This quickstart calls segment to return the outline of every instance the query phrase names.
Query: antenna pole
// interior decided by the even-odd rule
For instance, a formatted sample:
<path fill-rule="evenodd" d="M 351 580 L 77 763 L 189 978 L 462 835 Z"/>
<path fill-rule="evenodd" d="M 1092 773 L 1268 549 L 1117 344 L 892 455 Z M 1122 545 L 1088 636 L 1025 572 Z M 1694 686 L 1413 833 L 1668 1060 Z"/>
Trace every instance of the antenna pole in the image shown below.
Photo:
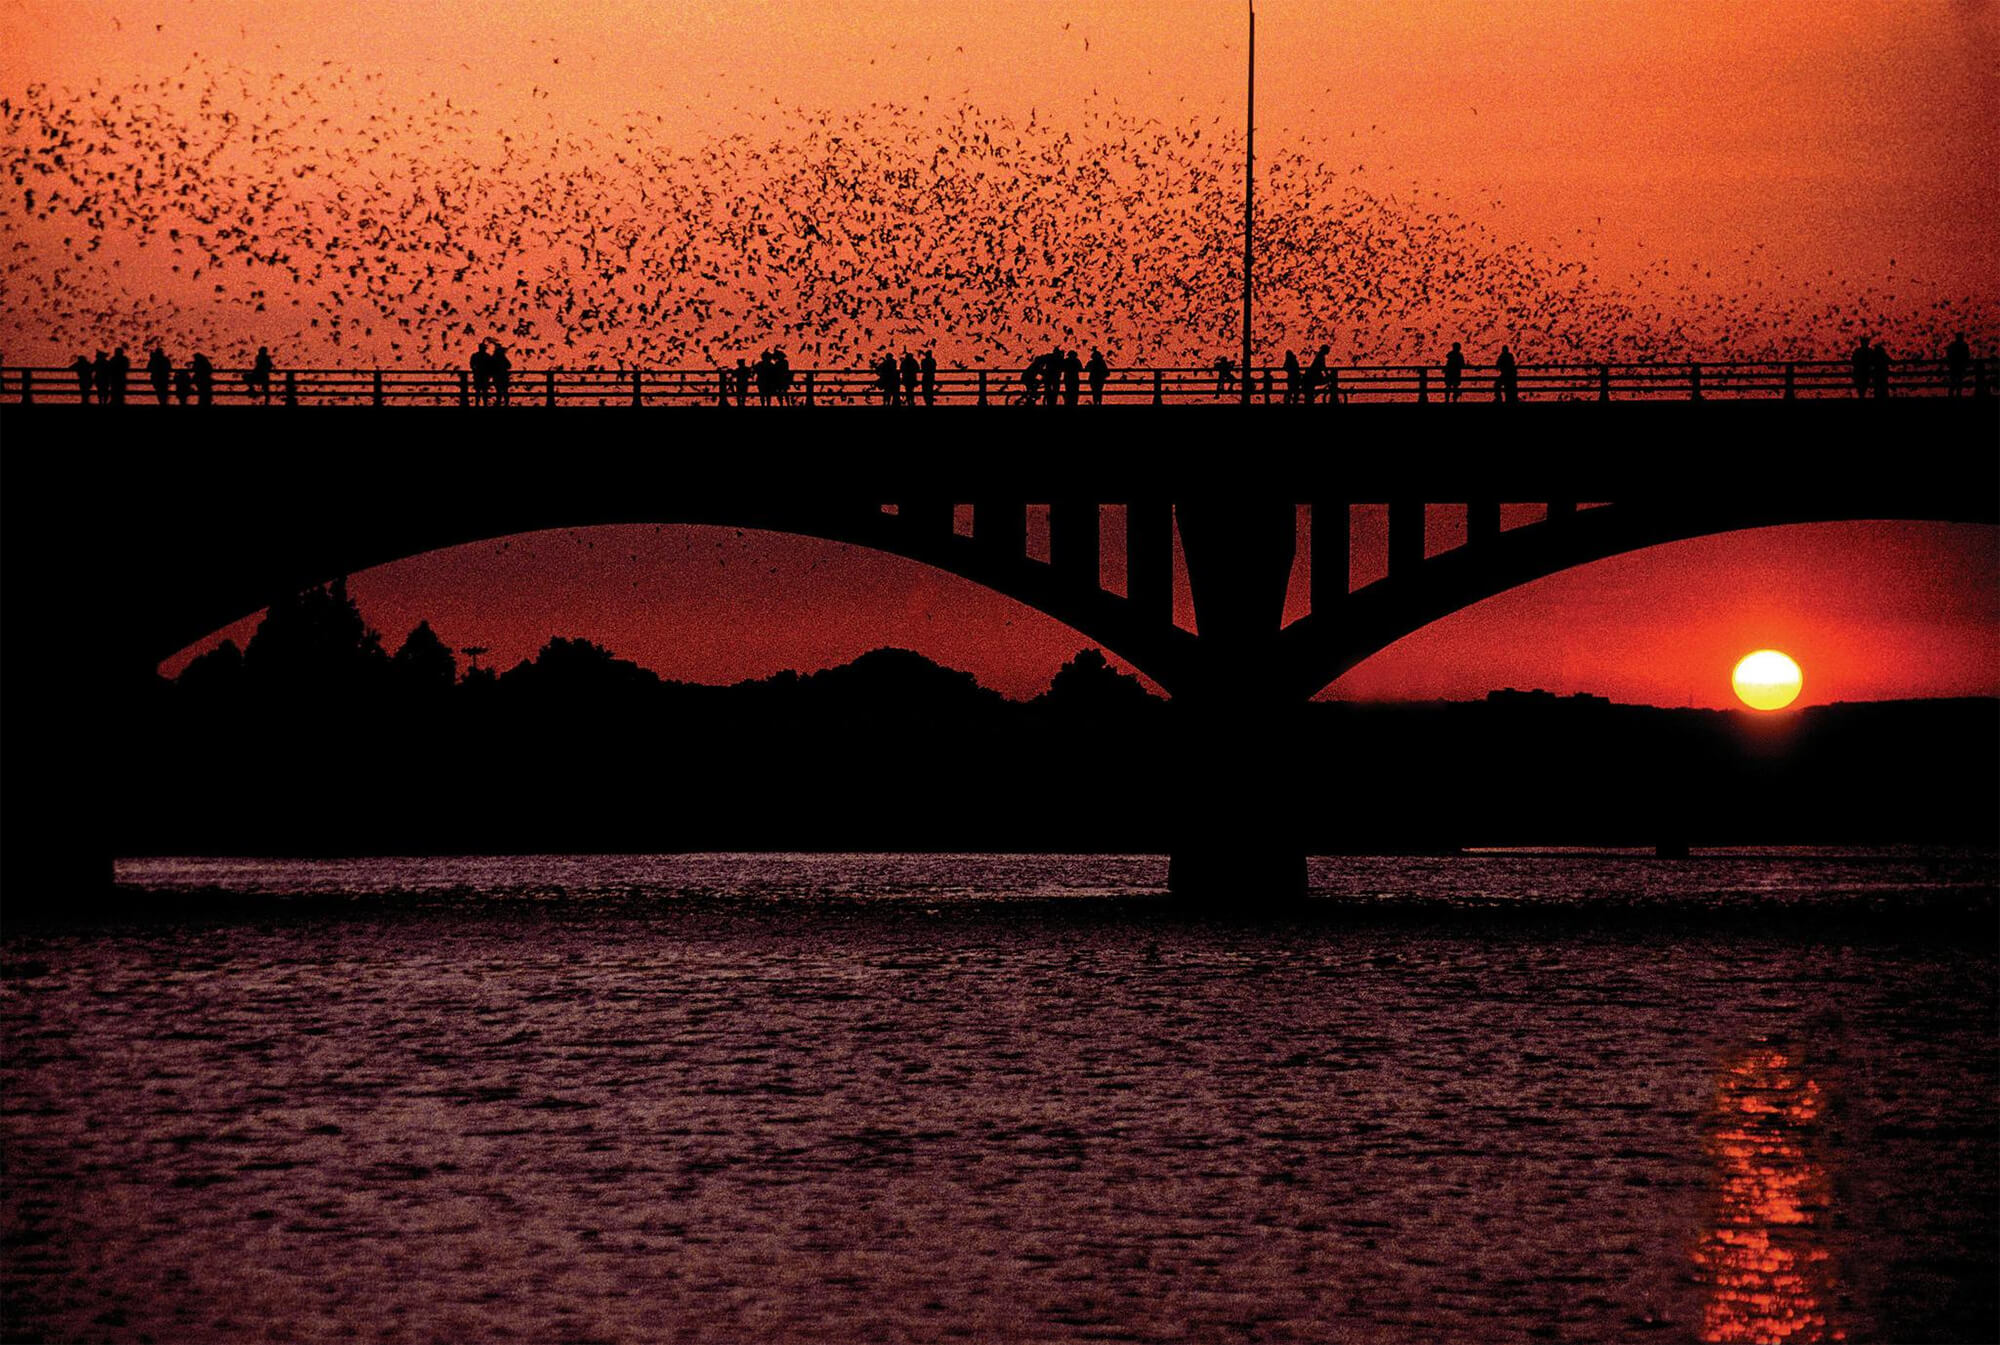
<path fill-rule="evenodd" d="M 1252 342 L 1251 336 L 1252 306 L 1254 145 L 1255 14 L 1254 0 L 1249 0 L 1248 70 L 1246 100 L 1246 152 L 1245 175 L 1242 355 L 1240 372 L 1242 405 L 1248 406 L 1252 403 L 1251 386 Z"/>

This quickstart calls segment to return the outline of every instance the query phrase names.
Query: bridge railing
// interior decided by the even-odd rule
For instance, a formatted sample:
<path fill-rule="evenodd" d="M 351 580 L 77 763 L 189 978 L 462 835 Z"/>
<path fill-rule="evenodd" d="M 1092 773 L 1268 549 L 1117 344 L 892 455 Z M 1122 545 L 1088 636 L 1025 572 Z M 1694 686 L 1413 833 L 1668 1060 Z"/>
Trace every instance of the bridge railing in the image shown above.
<path fill-rule="evenodd" d="M 187 399 L 224 405 L 509 406 L 882 405 L 889 399 L 875 372 L 853 368 L 797 369 L 785 395 L 760 391 L 754 372 L 744 382 L 734 369 L 516 369 L 505 388 L 478 389 L 468 369 L 373 369 L 301 367 L 276 370 L 266 385 L 242 369 L 217 370 L 207 396 L 192 388 Z M 1311 394 L 1314 405 L 1389 403 L 1819 399 L 1857 396 L 1852 364 L 1842 359 L 1665 363 L 1553 363 L 1520 365 L 1510 384 L 1493 365 L 1467 365 L 1454 389 L 1440 365 L 1351 365 L 1334 367 Z M 1080 403 L 1182 405 L 1239 402 L 1241 382 L 1212 368 L 1131 367 L 1110 370 L 1099 388 L 1082 377 L 1074 395 Z M 1049 401 L 1045 383 L 1031 389 L 1020 368 L 938 368 L 932 383 L 908 390 L 899 381 L 896 396 L 922 405 L 1022 405 Z M 0 366 L 0 401 L 57 404 L 107 400 L 99 388 L 85 396 L 72 369 L 55 366 Z M 1892 397 L 1949 395 L 1955 388 L 1950 369 L 1943 360 L 1895 360 L 1889 364 L 1887 387 Z M 1280 405 L 1305 399 L 1282 369 L 1259 369 L 1251 375 L 1252 404 Z M 171 379 L 162 397 L 143 370 L 134 370 L 118 400 L 132 404 L 178 404 L 183 397 Z M 1965 395 L 1992 396 L 1995 391 L 1995 368 L 1982 358 L 1955 385 Z M 1053 401 L 1062 405 L 1071 395 L 1060 385 Z"/>

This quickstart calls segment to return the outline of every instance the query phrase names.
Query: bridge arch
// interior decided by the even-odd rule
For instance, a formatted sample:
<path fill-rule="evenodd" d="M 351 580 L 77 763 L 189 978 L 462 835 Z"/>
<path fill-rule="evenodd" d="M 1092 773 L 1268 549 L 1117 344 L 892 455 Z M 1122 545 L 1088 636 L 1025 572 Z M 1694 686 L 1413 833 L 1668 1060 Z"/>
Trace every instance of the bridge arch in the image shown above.
<path fill-rule="evenodd" d="M 870 508 L 715 508 L 690 504 L 614 513 L 553 514 L 529 528 L 428 528 L 418 519 L 409 528 L 301 545 L 282 554 L 264 554 L 261 564 L 178 575 L 170 554 L 162 563 L 146 656 L 154 664 L 270 604 L 275 598 L 365 570 L 455 548 L 496 542 L 533 533 L 616 526 L 695 526 L 759 531 L 847 545 L 913 562 L 976 585 L 1048 617 L 1127 662 L 1171 692 L 1196 637 L 1176 626 L 1140 621 L 1127 598 L 1097 586 L 1094 567 L 1087 586 L 1045 561 L 1001 551 L 955 529 L 949 504 L 939 526 L 935 509 L 874 506 Z"/>
<path fill-rule="evenodd" d="M 1279 638 L 1288 690 L 1295 697 L 1311 697 L 1370 657 L 1411 634 L 1475 604 L 1550 576 L 1609 558 L 1702 537 L 1813 523 L 1911 521 L 1994 524 L 1984 502 L 1968 500 L 1961 509 L 1934 503 L 1918 508 L 1890 506 L 1881 512 L 1815 505 L 1672 504 L 1609 503 L 1586 509 L 1553 506 L 1546 519 L 1470 540 L 1337 598 L 1287 626 Z"/>

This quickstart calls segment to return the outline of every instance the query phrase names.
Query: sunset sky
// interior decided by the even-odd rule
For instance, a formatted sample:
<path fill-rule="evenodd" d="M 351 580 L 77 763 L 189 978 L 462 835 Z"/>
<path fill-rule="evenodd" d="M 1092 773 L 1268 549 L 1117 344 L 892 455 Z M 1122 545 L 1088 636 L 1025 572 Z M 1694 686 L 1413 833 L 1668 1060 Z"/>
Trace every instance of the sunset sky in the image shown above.
<path fill-rule="evenodd" d="M 1 207 L 0 354 L 63 364 L 89 340 L 207 342 L 223 355 L 272 339 L 301 358 L 389 363 L 461 358 L 460 318 L 514 292 L 509 266 L 541 267 L 587 232 L 593 254 L 558 283 L 603 293 L 597 327 L 539 312 L 523 337 L 579 362 L 669 351 L 693 364 L 757 339 L 764 298 L 826 317 L 810 338 L 831 358 L 893 340 L 964 341 L 969 358 L 1074 322 L 1140 355 L 1198 350 L 1227 324 L 1228 274 L 1211 266 L 1161 333 L 1093 308 L 1092 277 L 1052 280 L 1031 321 L 954 303 L 935 256 L 961 223 L 924 178 L 939 140 L 992 132 L 1103 170 L 1120 214 L 1077 246 L 1100 273 L 1120 249 L 1193 268 L 1228 225 L 1230 143 L 1240 131 L 1244 7 L 1234 3 L 755 2 L 394 4 L 13 3 L 0 10 L 0 97 L 119 132 L 51 177 L 27 120 L 9 121 L 9 158 L 43 200 Z M 1989 352 L 2000 326 L 2000 6 L 1986 1 L 1709 3 L 1673 0 L 1498 6 L 1261 0 L 1258 150 L 1282 172 L 1267 185 L 1274 251 L 1269 339 L 1384 354 L 1460 333 L 1531 349 L 1621 341 L 1660 351 L 1725 343 L 1837 355 L 1861 328 L 1884 331 L 1902 355 L 1963 324 Z M 1729 667 L 1752 647 L 1778 645 L 1805 667 L 1802 702 L 2000 691 L 2000 555 L 1991 529 L 1863 523 L 1777 530 L 1678 544 L 1556 576 L 1437 624 L 1355 670 L 1334 695 L 1462 697 L 1519 684 L 1665 704 L 1730 705 Z M 393 644 L 418 617 L 510 664 L 552 634 L 588 635 L 671 676 L 717 681 L 839 661 L 880 643 L 913 646 L 1015 695 L 1033 694 L 1080 640 L 1043 618 L 924 567 L 804 540 L 673 528 L 543 536 L 419 558 L 357 577 L 352 588 Z M 911 301 L 855 308 L 850 263 L 778 257 L 755 283 L 723 268 L 710 291 L 673 290 L 688 333 L 597 272 L 617 227 L 639 229 L 660 207 L 635 181 L 671 200 L 666 237 L 699 258 L 744 239 L 706 234 L 704 182 L 792 211 L 839 155 L 834 129 L 851 145 L 892 146 L 914 178 L 867 205 Z M 343 211 L 430 214 L 442 183 L 418 184 L 426 163 L 448 167 L 455 208 L 484 211 L 479 238 L 423 234 L 409 257 L 387 262 Z M 569 214 L 547 243 L 496 262 L 491 232 L 556 202 Z M 405 279 L 425 257 L 465 268 L 462 250 L 484 254 L 448 303 Z M 227 134 L 190 200 L 167 174 L 197 157 L 225 111 L 258 139 Z M 264 250 L 321 258 L 322 271 L 294 282 L 254 258 Z M 232 230 L 207 262 L 188 240 L 191 209 Z M 1060 233 L 1073 198 L 1052 195 L 1035 210 Z M 1487 293 L 1412 305 L 1417 284 Z M 1549 294 L 1561 302 L 1525 331 L 1508 323 Z M 972 195 L 966 219 L 1007 201 Z M 1405 250 L 1370 271 L 1384 239 Z M 624 153 L 654 178 L 621 176 Z"/>

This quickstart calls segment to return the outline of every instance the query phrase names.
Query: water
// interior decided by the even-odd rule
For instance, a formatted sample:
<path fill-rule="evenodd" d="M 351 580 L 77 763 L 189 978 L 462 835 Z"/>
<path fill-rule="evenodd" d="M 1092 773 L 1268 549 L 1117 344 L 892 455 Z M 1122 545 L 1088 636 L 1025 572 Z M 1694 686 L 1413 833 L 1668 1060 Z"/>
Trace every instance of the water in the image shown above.
<path fill-rule="evenodd" d="M 1163 860 L 1108 857 L 829 856 L 134 862 L 120 876 L 158 890 L 88 922 L 10 924 L 0 939 L 6 1338 L 204 1340 L 1523 1340 L 1990 1339 L 2000 1334 L 2000 1046 L 1992 855 L 1763 851 L 1668 863 L 1602 854 L 1314 862 L 1318 901 L 1298 919 L 1264 925 L 1196 919 L 1160 908 Z"/>

